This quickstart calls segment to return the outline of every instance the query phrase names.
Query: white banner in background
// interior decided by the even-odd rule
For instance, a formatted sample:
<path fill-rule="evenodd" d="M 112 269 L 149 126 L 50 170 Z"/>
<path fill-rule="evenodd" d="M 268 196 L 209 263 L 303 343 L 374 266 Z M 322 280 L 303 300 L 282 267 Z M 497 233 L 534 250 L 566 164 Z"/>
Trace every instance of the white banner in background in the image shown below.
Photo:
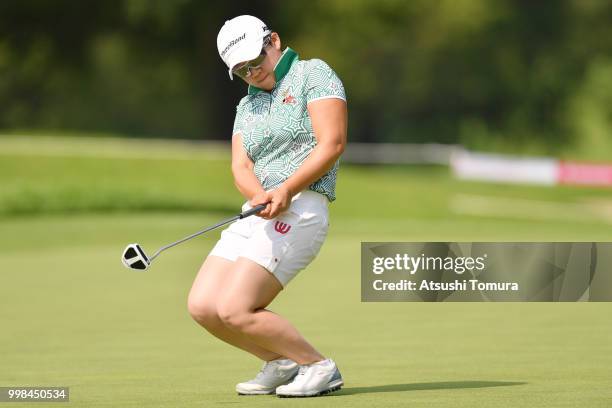
<path fill-rule="evenodd" d="M 529 184 L 552 185 L 557 184 L 558 164 L 557 160 L 549 158 L 524 158 L 492 154 L 473 153 L 466 151 L 452 153 L 450 162 L 453 173 L 458 179 L 479 180 L 498 182 Z"/>

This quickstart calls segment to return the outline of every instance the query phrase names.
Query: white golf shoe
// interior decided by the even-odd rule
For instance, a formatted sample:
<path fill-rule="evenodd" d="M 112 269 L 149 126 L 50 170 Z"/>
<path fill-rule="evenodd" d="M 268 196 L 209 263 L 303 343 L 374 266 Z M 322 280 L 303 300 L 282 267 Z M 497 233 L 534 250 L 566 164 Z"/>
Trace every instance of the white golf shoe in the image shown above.
<path fill-rule="evenodd" d="M 277 387 L 284 384 L 291 382 L 297 374 L 300 366 L 294 361 L 287 359 L 278 359 L 264 363 L 260 371 L 254 379 L 236 385 L 236 390 L 239 395 L 261 395 L 274 394 Z"/>
<path fill-rule="evenodd" d="M 327 359 L 322 361 L 307 365 L 300 366 L 298 374 L 292 382 L 286 385 L 282 385 L 276 388 L 276 393 L 278 397 L 312 397 L 327 394 L 340 389 L 343 384 L 343 379 L 334 361 L 330 359 Z"/>

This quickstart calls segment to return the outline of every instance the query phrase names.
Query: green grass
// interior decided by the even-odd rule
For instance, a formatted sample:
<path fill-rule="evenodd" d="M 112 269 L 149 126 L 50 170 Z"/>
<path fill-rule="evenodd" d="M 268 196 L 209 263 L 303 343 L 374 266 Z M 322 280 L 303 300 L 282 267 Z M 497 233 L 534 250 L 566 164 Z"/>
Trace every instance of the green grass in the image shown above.
<path fill-rule="evenodd" d="M 137 241 L 150 250 L 214 222 L 240 207 L 241 197 L 233 190 L 226 154 L 169 145 L 147 158 L 116 157 L 125 143 L 101 141 L 116 150 L 99 157 L 95 144 L 83 148 L 65 140 L 51 153 L 55 147 L 0 137 L 0 322 L 0 385 L 70 385 L 72 407 L 194 407 L 232 405 L 240 406 L 427 407 L 608 407 L 612 398 L 612 332 L 609 303 L 438 303 L 360 303 L 360 241 L 493 240 L 611 240 L 611 227 L 605 211 L 578 216 L 582 205 L 605 209 L 611 193 L 606 190 L 509 186 L 455 182 L 443 168 L 368 167 L 341 167 L 337 201 L 332 206 L 331 232 L 318 258 L 273 302 L 272 309 L 288 317 L 322 352 L 336 359 L 347 383 L 341 392 L 325 398 L 283 401 L 272 397 L 237 397 L 233 391 L 234 383 L 250 378 L 261 366 L 257 360 L 210 337 L 190 319 L 186 310 L 186 296 L 197 269 L 219 235 L 217 231 L 168 251 L 145 273 L 127 271 L 118 260 L 126 243 Z M 489 216 L 466 215 L 456 204 L 457 196 L 476 202 L 478 197 L 550 203 L 552 209 L 564 208 L 575 216 L 534 218 L 491 201 L 501 211 Z M 146 143 L 141 143 L 138 150 L 148 152 Z"/>
<path fill-rule="evenodd" d="M 242 200 L 233 185 L 229 164 L 229 153 L 216 146 L 200 146 L 190 143 L 132 140 L 0 136 L 0 215 L 67 214 L 99 212 L 139 212 L 147 211 L 196 212 L 231 212 L 238 208 Z M 519 212 L 504 213 L 507 209 L 499 204 L 499 200 L 516 200 L 537 205 L 542 203 L 565 210 L 551 224 L 566 224 L 569 219 L 580 219 L 579 225 L 590 224 L 593 231 L 610 230 L 612 223 L 612 197 L 611 190 L 562 187 L 538 187 L 459 182 L 451 178 L 446 167 L 376 166 L 367 167 L 343 165 L 339 175 L 337 192 L 338 200 L 331 208 L 335 218 L 358 218 L 365 221 L 391 220 L 394 225 L 404 219 L 465 220 L 474 221 L 474 217 L 466 217 L 457 208 L 483 197 L 492 199 L 492 205 L 499 208 L 500 214 L 494 217 L 478 217 L 479 224 L 491 218 L 506 220 L 534 220 Z M 583 208 L 584 217 L 574 216 Z"/>

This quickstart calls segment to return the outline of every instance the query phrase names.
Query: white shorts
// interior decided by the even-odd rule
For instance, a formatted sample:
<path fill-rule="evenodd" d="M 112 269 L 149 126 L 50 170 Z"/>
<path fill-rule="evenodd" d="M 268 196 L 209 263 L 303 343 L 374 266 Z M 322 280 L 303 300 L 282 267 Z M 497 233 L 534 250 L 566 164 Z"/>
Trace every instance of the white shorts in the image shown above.
<path fill-rule="evenodd" d="M 289 208 L 274 219 L 267 220 L 255 215 L 236 221 L 223 231 L 220 239 L 208 255 L 215 255 L 233 261 L 240 257 L 248 258 L 265 268 L 277 278 L 284 287 L 303 269 L 316 257 L 327 235 L 329 225 L 328 218 L 328 199 L 322 194 L 309 190 L 304 190 L 293 197 Z M 247 202 L 242 207 L 242 212 L 252 207 Z"/>

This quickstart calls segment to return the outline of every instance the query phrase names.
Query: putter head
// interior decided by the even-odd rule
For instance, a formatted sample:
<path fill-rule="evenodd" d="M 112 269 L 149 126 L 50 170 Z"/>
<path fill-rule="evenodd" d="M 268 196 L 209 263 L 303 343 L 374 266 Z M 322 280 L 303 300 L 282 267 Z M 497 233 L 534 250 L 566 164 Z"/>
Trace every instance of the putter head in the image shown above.
<path fill-rule="evenodd" d="M 122 263 L 128 268 L 134 270 L 138 270 L 143 271 L 147 269 L 150 264 L 150 262 L 144 251 L 142 249 L 139 244 L 135 243 L 133 244 L 129 244 L 125 249 L 122 256 Z"/>

